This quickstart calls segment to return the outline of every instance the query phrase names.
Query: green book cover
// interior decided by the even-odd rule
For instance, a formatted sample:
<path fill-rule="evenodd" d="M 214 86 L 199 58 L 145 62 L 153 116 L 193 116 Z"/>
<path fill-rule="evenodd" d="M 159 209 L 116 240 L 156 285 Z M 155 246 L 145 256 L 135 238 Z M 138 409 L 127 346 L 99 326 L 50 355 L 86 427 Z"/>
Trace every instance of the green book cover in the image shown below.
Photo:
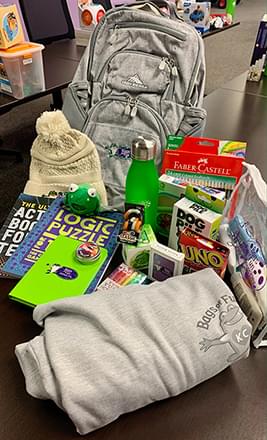
<path fill-rule="evenodd" d="M 75 259 L 75 249 L 83 242 L 63 236 L 58 236 L 47 248 L 41 257 L 40 257 L 9 294 L 10 298 L 33 307 L 51 301 L 67 297 L 78 296 L 84 294 L 88 286 L 107 259 L 108 253 L 106 249 L 100 247 L 100 257 L 94 262 L 87 264 L 81 263 Z"/>

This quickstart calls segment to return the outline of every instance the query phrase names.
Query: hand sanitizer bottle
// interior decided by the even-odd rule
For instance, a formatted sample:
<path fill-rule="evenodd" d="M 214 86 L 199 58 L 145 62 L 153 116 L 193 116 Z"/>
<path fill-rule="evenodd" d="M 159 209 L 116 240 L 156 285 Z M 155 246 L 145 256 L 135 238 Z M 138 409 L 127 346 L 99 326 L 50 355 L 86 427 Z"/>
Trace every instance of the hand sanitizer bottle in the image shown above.
<path fill-rule="evenodd" d="M 140 204 L 144 206 L 144 224 L 150 224 L 156 233 L 156 218 L 158 201 L 159 181 L 157 168 L 154 161 L 156 153 L 156 144 L 154 140 L 149 139 L 145 139 L 141 136 L 140 136 L 133 140 L 131 152 L 132 156 L 132 162 L 128 171 L 126 182 L 126 197 L 125 199 L 126 203 Z"/>

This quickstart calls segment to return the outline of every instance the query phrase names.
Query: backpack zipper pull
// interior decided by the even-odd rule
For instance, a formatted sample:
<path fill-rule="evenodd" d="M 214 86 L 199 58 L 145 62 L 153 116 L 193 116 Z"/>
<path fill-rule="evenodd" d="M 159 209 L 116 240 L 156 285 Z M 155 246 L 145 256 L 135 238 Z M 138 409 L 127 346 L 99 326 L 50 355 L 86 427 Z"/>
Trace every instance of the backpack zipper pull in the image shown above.
<path fill-rule="evenodd" d="M 131 112 L 131 116 L 132 118 L 136 116 L 137 112 L 137 100 L 134 100 L 134 102 Z"/>
<path fill-rule="evenodd" d="M 82 91 L 77 91 L 77 96 L 79 99 L 81 106 L 85 109 L 83 110 L 87 110 L 88 100 L 88 92 L 85 90 L 80 90 Z"/>
<path fill-rule="evenodd" d="M 129 116 L 131 113 L 131 100 L 132 99 L 128 98 L 125 108 L 124 114 L 127 116 Z"/>
<path fill-rule="evenodd" d="M 172 77 L 177 77 L 178 75 L 178 70 L 173 59 L 170 59 L 170 63 L 171 73 Z"/>
<path fill-rule="evenodd" d="M 179 76 L 178 75 L 178 70 L 176 66 L 174 65 L 173 64 L 172 69 L 171 73 L 172 71 L 172 76 L 175 77 Z"/>
<path fill-rule="evenodd" d="M 109 41 L 112 46 L 113 42 L 114 44 L 117 38 L 117 31 L 119 27 L 118 25 L 115 25 L 113 29 L 113 32 L 111 36 Z"/>
<path fill-rule="evenodd" d="M 163 71 L 164 70 L 167 63 L 166 60 L 166 58 L 162 58 L 159 65 L 159 70 Z"/>

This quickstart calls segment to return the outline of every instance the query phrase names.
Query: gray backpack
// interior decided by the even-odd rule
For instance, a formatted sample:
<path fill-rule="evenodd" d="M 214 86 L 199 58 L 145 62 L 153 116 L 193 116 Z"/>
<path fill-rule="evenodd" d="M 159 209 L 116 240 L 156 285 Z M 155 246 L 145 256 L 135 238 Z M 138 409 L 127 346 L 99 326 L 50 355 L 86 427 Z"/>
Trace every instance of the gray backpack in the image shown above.
<path fill-rule="evenodd" d="M 103 179 L 107 190 L 109 206 L 123 208 L 125 179 L 130 163 L 130 151 L 132 140 L 139 135 L 154 139 L 158 148 L 156 162 L 160 170 L 163 152 L 168 134 L 179 135 L 200 135 L 205 124 L 206 112 L 202 107 L 205 78 L 205 65 L 203 41 L 194 28 L 184 22 L 176 13 L 174 5 L 168 4 L 170 15 L 164 13 L 152 3 L 139 2 L 129 6 L 118 7 L 107 12 L 95 29 L 72 82 L 69 86 L 64 101 L 63 110 L 71 126 L 87 134 L 96 145 L 101 160 Z"/>

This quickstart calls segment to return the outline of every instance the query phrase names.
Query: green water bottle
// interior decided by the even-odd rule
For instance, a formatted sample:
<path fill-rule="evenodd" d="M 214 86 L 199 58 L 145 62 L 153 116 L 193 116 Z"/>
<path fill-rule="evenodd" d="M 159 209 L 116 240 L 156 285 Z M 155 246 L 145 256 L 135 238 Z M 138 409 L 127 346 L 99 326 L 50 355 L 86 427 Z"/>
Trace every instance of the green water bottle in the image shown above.
<path fill-rule="evenodd" d="M 231 24 L 232 23 L 233 23 L 235 11 L 236 5 L 236 0 L 227 0 L 226 5 L 226 14 L 227 18 Z"/>
<path fill-rule="evenodd" d="M 126 194 L 125 199 L 126 203 L 140 204 L 144 206 L 144 224 L 150 224 L 156 233 L 156 218 L 158 202 L 159 182 L 159 178 L 157 168 L 154 161 L 156 153 L 156 144 L 154 140 L 149 139 L 145 139 L 141 136 L 140 136 L 133 140 L 131 152 L 132 160 L 126 179 Z"/>

